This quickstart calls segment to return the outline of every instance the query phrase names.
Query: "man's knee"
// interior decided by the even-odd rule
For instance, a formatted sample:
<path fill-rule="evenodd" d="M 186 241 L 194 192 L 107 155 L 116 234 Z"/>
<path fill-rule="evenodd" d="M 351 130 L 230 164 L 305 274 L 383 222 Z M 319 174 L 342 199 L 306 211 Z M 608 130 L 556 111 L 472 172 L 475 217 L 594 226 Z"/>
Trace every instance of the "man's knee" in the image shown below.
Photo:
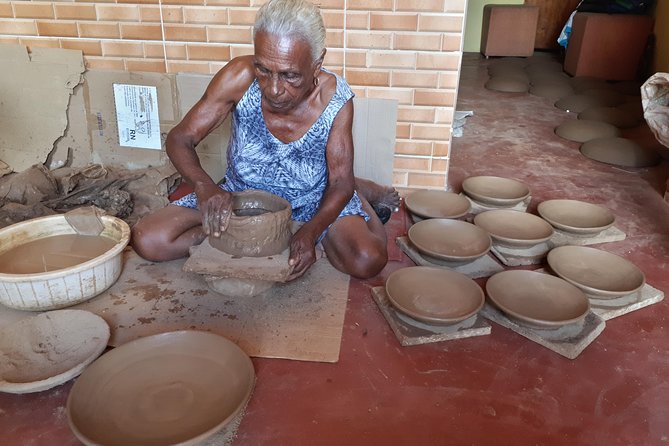
<path fill-rule="evenodd" d="M 351 270 L 351 275 L 360 279 L 366 279 L 374 277 L 381 272 L 387 263 L 388 258 L 385 247 L 380 247 L 375 244 L 369 244 L 366 246 L 357 246 L 353 253 L 350 266 Z"/>

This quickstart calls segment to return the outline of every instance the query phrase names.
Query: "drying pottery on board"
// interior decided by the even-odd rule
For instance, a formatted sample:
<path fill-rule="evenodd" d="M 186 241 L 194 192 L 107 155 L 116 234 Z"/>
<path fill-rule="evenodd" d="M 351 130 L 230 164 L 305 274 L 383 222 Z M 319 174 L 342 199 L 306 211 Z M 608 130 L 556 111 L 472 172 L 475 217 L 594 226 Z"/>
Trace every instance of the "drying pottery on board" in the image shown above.
<path fill-rule="evenodd" d="M 485 84 L 486 89 L 500 92 L 517 93 L 526 93 L 529 88 L 529 83 L 523 80 L 512 77 L 508 77 L 501 75 L 489 79 Z"/>
<path fill-rule="evenodd" d="M 618 101 L 613 103 L 609 100 L 593 96 L 589 96 L 581 93 L 563 97 L 556 101 L 554 105 L 556 107 L 569 112 L 575 113 L 579 113 L 589 108 L 601 106 L 610 106 L 617 105 Z"/>
<path fill-rule="evenodd" d="M 504 210 L 493 210 L 484 212 L 477 215 L 474 219 L 475 224 L 489 232 L 494 242 L 500 245 L 504 246 L 520 248 L 528 248 L 546 241 L 552 236 L 554 232 L 553 228 L 548 222 L 537 216 L 529 213 L 506 209 Z"/>
<path fill-rule="evenodd" d="M 99 356 L 105 349 L 110 336 L 110 329 L 104 319 L 90 312 L 81 310 L 57 310 L 39 314 L 16 322 L 0 330 L 0 392 L 17 393 L 37 392 L 49 389 L 66 382 L 80 374 L 84 368 Z"/>
<path fill-rule="evenodd" d="M 563 199 L 546 200 L 538 205 L 537 211 L 541 217 L 555 227 L 566 232 L 583 235 L 596 234 L 605 230 L 613 225 L 615 221 L 615 216 L 607 209 L 601 206 L 577 200 Z"/>
<path fill-rule="evenodd" d="M 470 223 L 458 220 L 446 219 L 429 219 L 418 222 L 409 228 L 408 237 L 412 244 L 424 255 L 449 262 L 456 262 L 460 263 L 471 262 L 488 253 L 492 244 L 489 234 L 484 230 Z"/>
<path fill-rule="evenodd" d="M 620 128 L 629 128 L 634 127 L 639 124 L 639 120 L 633 115 L 615 107 L 592 107 L 583 111 L 578 114 L 578 119 L 592 120 L 606 122 Z"/>
<path fill-rule="evenodd" d="M 650 167 L 659 164 L 661 158 L 658 153 L 651 149 L 644 148 L 635 142 L 625 138 L 615 137 L 594 139 L 586 142 L 581 146 L 580 150 L 583 155 L 594 160 L 609 164 L 628 167 Z"/>
<path fill-rule="evenodd" d="M 405 199 L 405 205 L 411 213 L 421 218 L 458 218 L 464 216 L 470 211 L 471 205 L 467 198 L 458 194 L 451 192 L 436 190 L 420 190 L 410 193 Z"/>
<path fill-rule="evenodd" d="M 462 188 L 464 193 L 471 198 L 481 203 L 497 206 L 512 206 L 525 200 L 530 194 L 529 188 L 524 184 L 516 180 L 494 176 L 473 176 L 465 179 L 462 184 Z"/>
<path fill-rule="evenodd" d="M 250 397 L 255 383 L 255 372 L 250 358 L 236 345 L 222 336 L 200 331 L 176 331 L 137 339 L 114 349 L 102 356 L 85 370 L 71 389 L 67 403 L 67 411 L 70 427 L 80 441 L 88 445 L 164 445 L 168 444 L 197 445 L 220 430 L 242 411 Z"/>
<path fill-rule="evenodd" d="M 586 296 L 580 289 L 564 280 L 554 276 L 538 272 L 523 270 L 507 270 L 494 275 L 486 282 L 486 292 L 492 303 L 511 318 L 522 324 L 544 329 L 558 328 L 562 326 L 579 322 L 583 320 L 590 310 L 590 305 Z"/>
<path fill-rule="evenodd" d="M 630 294 L 639 290 L 645 283 L 645 276 L 636 265 L 621 257 L 603 250 L 581 246 L 561 246 L 548 252 L 547 261 L 552 270 L 560 277 L 576 286 L 589 295 L 601 299 L 610 299 Z"/>
<path fill-rule="evenodd" d="M 12 252 L 31 242 L 40 245 L 34 248 L 41 252 L 36 260 L 42 272 L 28 273 L 14 273 L 0 265 L 0 303 L 11 308 L 22 310 L 41 311 L 62 308 L 85 301 L 99 294 L 111 286 L 119 277 L 121 270 L 122 252 L 129 242 L 130 230 L 127 224 L 119 218 L 108 216 L 100 216 L 104 228 L 99 236 L 79 236 L 73 227 L 69 224 L 63 214 L 38 218 L 14 224 L 0 230 L 0 239 L 2 243 L 0 255 L 4 254 L 12 256 L 12 269 L 21 266 L 31 267 L 35 262 L 35 256 L 21 256 L 19 262 Z M 92 237 L 92 239 L 73 238 L 65 247 L 59 241 L 52 248 L 48 241 L 49 237 Z M 91 243 L 98 238 L 103 238 L 110 242 L 107 247 L 97 252 L 97 243 Z M 96 248 L 89 252 L 90 245 Z M 43 246 L 50 246 L 46 251 Z"/>
<path fill-rule="evenodd" d="M 615 126 L 605 122 L 592 120 L 579 119 L 567 121 L 556 127 L 555 132 L 558 136 L 568 140 L 582 143 L 593 139 L 602 138 L 615 137 L 620 136 L 620 130 Z"/>
<path fill-rule="evenodd" d="M 283 252 L 288 246 L 291 236 L 291 219 L 292 211 L 290 203 L 286 200 L 268 192 L 257 190 L 249 190 L 232 193 L 232 210 L 227 229 L 221 233 L 220 238 L 210 237 L 210 244 L 215 248 L 232 255 L 247 257 L 265 257 Z"/>
<path fill-rule="evenodd" d="M 453 324 L 464 320 L 476 314 L 482 307 L 484 303 L 484 295 L 482 289 L 471 279 L 465 275 L 457 272 L 441 268 L 416 266 L 403 268 L 394 272 L 388 277 L 385 287 L 390 302 L 399 311 L 421 322 L 440 325 Z"/>

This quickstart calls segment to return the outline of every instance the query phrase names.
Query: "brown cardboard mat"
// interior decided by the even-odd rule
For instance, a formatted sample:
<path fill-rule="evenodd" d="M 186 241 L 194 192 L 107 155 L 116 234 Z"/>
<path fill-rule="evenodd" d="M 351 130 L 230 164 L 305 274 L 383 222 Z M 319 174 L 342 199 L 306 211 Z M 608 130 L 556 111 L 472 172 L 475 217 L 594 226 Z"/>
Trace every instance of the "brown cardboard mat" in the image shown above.
<path fill-rule="evenodd" d="M 255 297 L 233 298 L 210 291 L 203 276 L 182 271 L 185 260 L 156 263 L 143 260 L 131 248 L 124 251 L 124 266 L 121 275 L 115 284 L 102 294 L 84 303 L 71 307 L 90 311 L 104 318 L 111 327 L 110 346 L 118 346 L 136 338 L 174 330 L 190 329 L 210 331 L 224 336 L 237 344 L 250 356 L 325 362 L 334 362 L 338 360 L 349 285 L 349 276 L 339 272 L 324 258 L 318 260 L 303 277 L 290 283 L 278 284 L 266 292 Z M 0 325 L 35 313 L 13 310 L 0 306 Z"/>

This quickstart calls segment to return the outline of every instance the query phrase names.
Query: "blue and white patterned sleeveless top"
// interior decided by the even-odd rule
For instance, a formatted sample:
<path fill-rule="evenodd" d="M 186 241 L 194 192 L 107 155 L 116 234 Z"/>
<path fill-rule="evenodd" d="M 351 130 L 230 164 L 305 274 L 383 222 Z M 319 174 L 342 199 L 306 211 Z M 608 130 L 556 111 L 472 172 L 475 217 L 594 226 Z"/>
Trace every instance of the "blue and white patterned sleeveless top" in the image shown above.
<path fill-rule="evenodd" d="M 261 93 L 257 80 L 253 82 L 236 106 L 232 116 L 231 136 L 227 153 L 227 169 L 224 183 L 220 186 L 227 191 L 234 192 L 250 189 L 261 189 L 282 197 L 292 204 L 293 220 L 306 222 L 313 218 L 319 207 L 328 180 L 326 158 L 326 147 L 333 121 L 340 110 L 354 95 L 344 79 L 332 73 L 336 78 L 336 91 L 323 112 L 307 132 L 298 140 L 286 144 L 277 139 L 268 129 L 263 117 L 261 105 Z M 362 215 L 367 221 L 368 215 L 363 211 L 359 196 L 356 192 L 339 216 L 354 215 Z M 173 203 L 194 208 L 196 203 L 194 195 L 189 201 L 187 196 Z"/>

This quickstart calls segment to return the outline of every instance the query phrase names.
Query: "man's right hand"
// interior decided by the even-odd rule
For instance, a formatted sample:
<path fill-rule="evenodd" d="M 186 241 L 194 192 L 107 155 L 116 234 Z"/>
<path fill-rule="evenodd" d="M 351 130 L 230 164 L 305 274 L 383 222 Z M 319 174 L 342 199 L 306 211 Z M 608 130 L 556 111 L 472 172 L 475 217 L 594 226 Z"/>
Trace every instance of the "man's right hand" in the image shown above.
<path fill-rule="evenodd" d="M 202 214 L 202 226 L 205 234 L 217 238 L 227 229 L 230 217 L 232 213 L 232 194 L 223 190 L 217 185 L 213 183 L 200 186 L 196 186 L 195 191 L 198 201 L 198 207 Z"/>

